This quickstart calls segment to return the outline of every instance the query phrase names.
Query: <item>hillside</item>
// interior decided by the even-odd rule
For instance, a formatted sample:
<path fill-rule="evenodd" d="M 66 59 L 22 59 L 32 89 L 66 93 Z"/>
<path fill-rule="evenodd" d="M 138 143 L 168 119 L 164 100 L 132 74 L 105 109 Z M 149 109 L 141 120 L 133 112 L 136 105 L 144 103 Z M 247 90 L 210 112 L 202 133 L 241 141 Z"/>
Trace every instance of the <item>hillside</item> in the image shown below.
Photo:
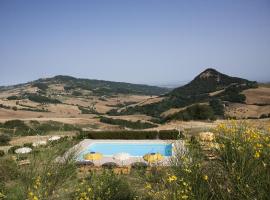
<path fill-rule="evenodd" d="M 0 117 L 3 121 L 13 119 L 18 119 L 53 120 L 70 123 L 70 122 L 81 123 L 97 128 L 101 128 L 104 124 L 101 123 L 97 117 L 104 114 L 114 108 L 123 108 L 129 105 L 140 103 L 156 97 L 169 91 L 168 89 L 159 87 L 144 85 L 99 80 L 81 79 L 68 76 L 56 76 L 51 78 L 41 79 L 23 84 L 14 85 L 12 86 L 0 87 Z M 142 115 L 140 119 L 145 118 Z M 105 127 L 111 127 L 107 125 Z"/>
<path fill-rule="evenodd" d="M 163 124 L 175 120 L 199 120 L 231 117 L 240 118 L 255 118 L 268 117 L 270 112 L 270 88 L 262 86 L 258 87 L 256 82 L 249 81 L 241 78 L 233 77 L 223 74 L 213 69 L 207 69 L 194 78 L 190 83 L 172 90 L 153 86 L 116 82 L 98 80 L 80 79 L 68 76 L 56 76 L 51 78 L 41 79 L 23 84 L 5 87 L 0 87 L 0 120 L 18 119 L 43 121 L 50 120 L 68 123 L 77 123 L 81 124 L 87 128 L 93 129 L 106 128 L 111 129 L 116 128 L 116 124 L 125 124 L 131 127 L 136 126 L 154 126 L 157 124 Z M 106 118 L 109 117 L 116 120 L 100 120 L 102 116 Z"/>
<path fill-rule="evenodd" d="M 189 83 L 181 87 L 179 87 L 175 89 L 171 92 L 170 91 L 169 96 L 190 96 L 201 95 L 206 94 L 224 89 L 234 85 L 241 86 L 244 88 L 249 88 L 253 86 L 254 82 L 248 81 L 248 80 L 236 77 L 232 77 L 221 73 L 214 69 L 210 68 L 208 68 L 197 76 Z"/>
<path fill-rule="evenodd" d="M 185 120 L 196 119 L 203 119 L 205 118 L 214 119 L 216 115 L 221 117 L 225 115 L 224 110 L 224 106 L 230 103 L 245 103 L 246 97 L 242 91 L 252 88 L 257 88 L 257 83 L 255 82 L 240 78 L 229 76 L 221 73 L 214 69 L 210 68 L 204 71 L 197 76 L 189 83 L 183 86 L 177 88 L 165 95 L 163 100 L 155 103 L 140 106 L 140 105 L 129 107 L 125 110 L 121 110 L 121 112 L 117 112 L 117 110 L 110 111 L 109 114 L 114 115 L 130 114 L 139 113 L 149 115 L 157 118 L 161 118 L 161 121 L 175 119 L 181 119 Z M 169 116 L 164 117 L 163 113 L 172 109 L 175 111 Z M 202 117 L 198 117 L 203 113 L 201 112 L 205 112 Z M 176 108 L 180 108 L 178 113 Z M 194 105 L 196 104 L 204 104 L 202 105 Z M 204 116 L 206 112 L 207 117 Z"/>
<path fill-rule="evenodd" d="M 101 95 L 127 94 L 151 95 L 159 95 L 167 93 L 170 89 L 155 86 L 151 86 L 140 84 L 135 84 L 120 82 L 116 82 L 100 80 L 90 79 L 75 78 L 70 76 L 65 76 L 60 75 L 50 78 L 40 79 L 24 84 L 20 84 L 12 86 L 4 87 L 0 87 L 1 90 L 8 90 L 16 88 L 21 88 L 27 85 L 31 85 L 39 89 L 44 91 L 49 88 L 50 85 L 62 85 L 66 92 L 71 92 L 81 90 L 85 90 L 90 92 L 94 95 L 100 96 Z"/>

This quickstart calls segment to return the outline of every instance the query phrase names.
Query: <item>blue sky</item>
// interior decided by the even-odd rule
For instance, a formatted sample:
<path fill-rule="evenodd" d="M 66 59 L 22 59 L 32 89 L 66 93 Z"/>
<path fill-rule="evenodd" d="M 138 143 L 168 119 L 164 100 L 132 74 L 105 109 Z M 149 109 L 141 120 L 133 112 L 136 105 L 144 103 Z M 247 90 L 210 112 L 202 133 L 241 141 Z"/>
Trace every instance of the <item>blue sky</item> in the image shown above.
<path fill-rule="evenodd" d="M 175 0 L 73 0 L 45 0 L 41 1 L 19 0 L 0 0 L 0 85 L 6 85 L 25 82 L 44 77 L 48 77 L 60 74 L 78 77 L 137 83 L 158 84 L 176 83 L 190 80 L 201 71 L 208 67 L 214 67 L 221 72 L 254 80 L 270 80 L 270 0 L 264 0 Z"/>

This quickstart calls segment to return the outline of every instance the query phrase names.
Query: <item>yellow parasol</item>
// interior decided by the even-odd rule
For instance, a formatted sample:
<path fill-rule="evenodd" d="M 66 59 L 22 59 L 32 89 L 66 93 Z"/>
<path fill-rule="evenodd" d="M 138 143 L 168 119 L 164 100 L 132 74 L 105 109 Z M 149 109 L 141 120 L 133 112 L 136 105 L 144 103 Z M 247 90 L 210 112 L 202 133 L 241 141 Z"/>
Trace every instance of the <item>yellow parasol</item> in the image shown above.
<path fill-rule="evenodd" d="M 161 161 L 163 159 L 163 155 L 162 155 L 159 153 L 149 153 L 151 154 L 147 154 L 143 156 L 144 160 L 150 163 L 157 162 L 157 161 Z"/>
<path fill-rule="evenodd" d="M 103 157 L 101 153 L 93 152 L 91 152 L 84 155 L 84 157 L 85 160 L 91 160 L 91 161 L 95 160 L 99 160 Z"/>

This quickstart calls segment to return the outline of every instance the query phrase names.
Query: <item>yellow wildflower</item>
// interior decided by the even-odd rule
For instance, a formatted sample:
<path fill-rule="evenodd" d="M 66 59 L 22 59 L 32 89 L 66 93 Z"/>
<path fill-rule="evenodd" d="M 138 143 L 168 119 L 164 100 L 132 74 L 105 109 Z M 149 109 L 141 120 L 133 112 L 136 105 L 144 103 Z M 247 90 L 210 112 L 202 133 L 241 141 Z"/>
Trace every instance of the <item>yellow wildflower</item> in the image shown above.
<path fill-rule="evenodd" d="M 206 182 L 208 180 L 208 176 L 206 175 L 204 175 L 203 178 Z"/>
<path fill-rule="evenodd" d="M 189 169 L 184 169 L 185 172 L 190 173 L 191 173 L 191 170 Z"/>
<path fill-rule="evenodd" d="M 184 195 L 180 198 L 184 199 L 188 199 L 188 196 L 186 195 Z"/>
<path fill-rule="evenodd" d="M 260 154 L 257 150 L 254 155 L 254 158 L 258 159 L 260 156 Z"/>
<path fill-rule="evenodd" d="M 2 193 L 0 191 L 0 198 L 5 198 L 6 196 Z"/>
<path fill-rule="evenodd" d="M 146 184 L 145 188 L 147 189 L 151 189 L 151 187 L 152 189 L 151 184 L 147 183 Z"/>
<path fill-rule="evenodd" d="M 177 177 L 173 175 L 172 177 L 171 175 L 168 179 L 168 183 L 169 181 L 170 183 L 177 180 Z"/>

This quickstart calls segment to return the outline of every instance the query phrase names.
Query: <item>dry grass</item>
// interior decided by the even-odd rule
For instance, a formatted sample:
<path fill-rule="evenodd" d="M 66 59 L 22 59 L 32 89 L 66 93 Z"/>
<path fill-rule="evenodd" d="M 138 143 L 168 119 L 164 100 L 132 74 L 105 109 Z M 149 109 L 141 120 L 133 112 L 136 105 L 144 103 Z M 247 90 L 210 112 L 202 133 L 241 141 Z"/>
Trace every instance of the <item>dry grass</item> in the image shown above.
<path fill-rule="evenodd" d="M 258 87 L 260 88 L 253 89 L 249 89 L 244 91 L 243 94 L 245 94 L 246 98 L 246 103 L 249 104 L 269 104 L 270 106 L 270 88 L 268 87 Z"/>
<path fill-rule="evenodd" d="M 230 103 L 228 107 L 226 108 L 225 112 L 227 116 L 235 117 L 241 119 L 239 118 L 255 117 L 259 117 L 263 114 L 269 114 L 270 112 L 270 105 L 265 106 L 249 105 L 237 103 Z"/>

